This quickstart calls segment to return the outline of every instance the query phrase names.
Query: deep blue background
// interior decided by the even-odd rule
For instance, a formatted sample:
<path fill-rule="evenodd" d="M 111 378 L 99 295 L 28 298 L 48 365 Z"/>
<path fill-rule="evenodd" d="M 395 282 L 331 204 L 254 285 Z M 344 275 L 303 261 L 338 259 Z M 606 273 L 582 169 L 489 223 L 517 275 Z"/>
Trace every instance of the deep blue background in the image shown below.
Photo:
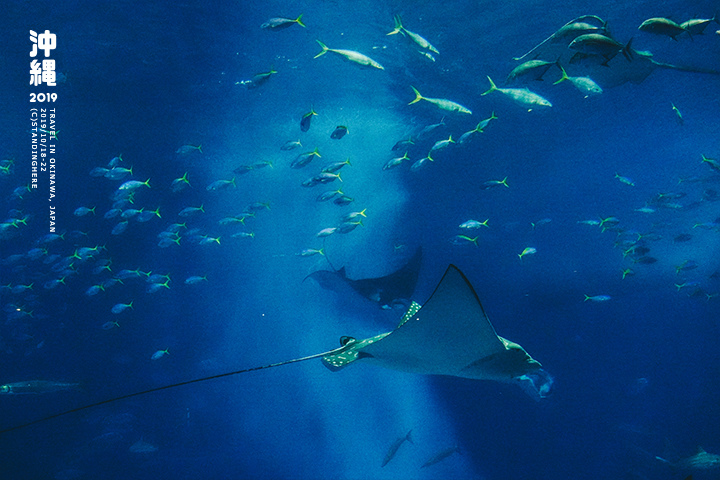
<path fill-rule="evenodd" d="M 285 2 L 123 2 L 14 2 L 5 13 L 0 88 L 0 157 L 16 159 L 11 175 L 0 177 L 0 208 L 5 217 L 29 214 L 28 226 L 0 242 L 0 285 L 35 283 L 32 291 L 17 294 L 1 289 L 0 383 L 37 379 L 82 382 L 84 391 L 0 398 L 1 429 L 111 397 L 187 379 L 294 358 L 334 348 L 340 335 L 368 336 L 393 328 L 400 316 L 355 297 L 341 298 L 302 278 L 328 264 L 323 257 L 297 257 L 301 249 L 322 247 L 314 233 L 336 224 L 343 213 L 368 208 L 364 225 L 347 235 L 329 237 L 324 248 L 334 266 L 345 265 L 354 279 L 392 272 L 420 244 L 426 252 L 415 299 L 425 301 L 450 262 L 459 266 L 473 283 L 498 333 L 523 345 L 556 379 L 554 395 L 536 404 L 515 386 L 453 378 L 430 378 L 357 365 L 334 374 L 315 361 L 184 387 L 99 407 L 0 436 L 1 478 L 326 478 L 657 479 L 685 477 L 653 458 L 656 454 L 674 461 L 702 447 L 720 453 L 718 400 L 720 281 L 710 276 L 719 269 L 719 231 L 691 227 L 720 218 L 720 204 L 706 200 L 693 208 L 635 212 L 660 192 L 683 192 L 679 204 L 690 205 L 720 186 L 701 156 L 720 158 L 720 77 L 658 70 L 639 85 L 625 84 L 586 100 L 568 84 L 552 86 L 553 77 L 530 87 L 554 102 L 550 110 L 528 112 L 495 94 L 483 97 L 489 74 L 498 84 L 517 63 L 512 61 L 572 18 L 591 13 L 607 19 L 614 35 L 665 62 L 709 68 L 720 67 L 720 26 L 711 23 L 704 36 L 676 41 L 636 31 L 646 17 L 710 17 L 719 6 L 716 2 L 573 2 L 572 8 L 552 2 Z M 137 269 L 171 275 L 170 289 L 148 294 L 143 280 L 132 280 L 91 298 L 83 292 L 109 275 L 93 275 L 90 261 L 56 290 L 41 287 L 53 274 L 41 260 L 6 260 L 29 250 L 47 232 L 46 187 L 17 201 L 9 194 L 29 180 L 28 37 L 30 29 L 57 33 L 57 67 L 68 79 L 58 86 L 60 225 L 68 239 L 50 245 L 48 254 L 71 255 L 76 247 L 105 245 L 114 270 Z M 412 84 L 426 96 L 452 99 L 474 110 L 472 117 L 448 114 L 445 126 L 409 152 L 413 161 L 424 156 L 434 141 L 464 133 L 495 111 L 499 119 L 469 144 L 442 150 L 424 171 L 381 171 L 395 142 L 441 119 L 443 112 L 424 102 L 409 106 Z M 136 207 L 159 208 L 163 218 L 130 225 L 122 236 L 109 235 L 115 223 L 102 218 L 117 183 L 87 173 L 120 153 L 137 178 L 153 186 L 138 193 Z M 622 230 L 659 233 L 663 238 L 649 243 L 655 265 L 633 265 L 614 242 L 625 237 L 577 221 L 618 216 Z M 221 240 L 219 244 L 158 247 L 156 237 L 184 207 L 202 204 L 207 212 L 187 224 Z M 326 187 L 304 188 L 299 185 L 326 163 L 349 158 L 341 188 L 356 199 L 348 208 L 314 201 Z M 418 55 L 412 43 L 390 32 L 394 13 L 441 50 L 434 64 Z M 328 54 L 316 59 L 318 38 L 331 47 L 363 51 L 385 66 L 385 71 L 367 70 Z M 204 188 L 214 180 L 232 178 L 234 167 L 269 160 L 275 165 L 236 178 L 237 188 L 213 193 Z M 490 220 L 475 246 L 451 244 L 460 223 L 469 219 Z M 217 221 L 255 201 L 271 203 L 244 227 L 220 226 Z M 258 28 L 267 18 L 302 14 L 306 25 L 272 33 Z M 296 153 L 318 147 L 323 157 L 299 172 L 288 167 Z M 411 428 L 414 437 L 385 468 L 379 468 L 389 446 Z M 462 452 L 431 468 L 419 468 L 432 454 L 456 444 Z M 279 72 L 254 91 L 236 84 L 272 67 Z M 192 188 L 173 194 L 169 183 L 188 170 Z M 298 119 L 312 107 L 318 113 L 309 132 L 301 134 Z M 141 455 L 128 450 L 141 437 L 159 451 Z M 480 189 L 482 182 L 507 176 L 510 188 Z M 202 144 L 203 154 L 178 155 L 174 152 L 183 144 Z M 703 291 L 692 297 L 674 284 L 698 281 Z M 300 137 L 304 149 L 282 153 L 280 145 Z M 73 217 L 78 206 L 97 206 L 97 216 Z M 114 316 L 112 305 L 133 300 L 134 310 Z M 9 304 L 34 312 L 32 317 L 11 318 Z M 678 276 L 674 267 L 689 259 L 699 267 Z M 351 132 L 339 142 L 328 137 L 342 123 Z M 182 282 L 189 275 L 207 275 L 207 282 L 188 286 Z M 612 295 L 608 303 L 583 302 L 584 295 Z M 616 172 L 634 179 L 634 188 L 613 178 Z M 519 261 L 517 254 L 530 245 L 538 252 Z M 170 355 L 151 362 L 153 351 L 169 348 Z M 670 103 L 682 110 L 684 126 L 677 122 Z M 231 238 L 239 230 L 254 232 L 255 238 Z M 681 232 L 693 235 L 689 242 L 673 242 Z M 118 320 L 120 328 L 102 330 L 109 320 Z M 533 230 L 531 223 L 546 218 L 553 220 Z M 701 177 L 701 181 L 678 183 L 679 177 Z M 636 274 L 621 279 L 627 266 Z"/>

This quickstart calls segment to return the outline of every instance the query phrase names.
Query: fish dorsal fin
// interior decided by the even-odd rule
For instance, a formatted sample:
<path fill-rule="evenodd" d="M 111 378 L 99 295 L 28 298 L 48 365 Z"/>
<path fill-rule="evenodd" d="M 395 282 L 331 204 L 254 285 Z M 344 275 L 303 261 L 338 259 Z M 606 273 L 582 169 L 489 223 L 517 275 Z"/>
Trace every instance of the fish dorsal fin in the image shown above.
<path fill-rule="evenodd" d="M 343 278 L 347 278 L 346 271 L 345 267 L 343 266 L 336 272 Z"/>
<path fill-rule="evenodd" d="M 701 446 L 698 446 L 697 448 L 696 455 L 706 454 L 707 453 L 705 449 Z"/>

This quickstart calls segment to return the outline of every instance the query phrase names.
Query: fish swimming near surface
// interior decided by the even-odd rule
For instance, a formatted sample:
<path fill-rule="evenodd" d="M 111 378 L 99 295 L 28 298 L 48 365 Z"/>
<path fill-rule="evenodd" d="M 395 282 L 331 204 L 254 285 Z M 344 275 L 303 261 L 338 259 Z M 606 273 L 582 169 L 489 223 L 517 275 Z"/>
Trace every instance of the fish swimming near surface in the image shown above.
<path fill-rule="evenodd" d="M 344 266 L 336 271 L 320 270 L 312 273 L 305 277 L 315 280 L 322 288 L 335 291 L 341 291 L 347 286 L 364 297 L 379 304 L 382 308 L 389 308 L 394 305 L 405 304 L 409 301 L 415 289 L 417 283 L 422 256 L 422 248 L 418 247 L 412 258 L 401 268 L 387 275 L 380 277 L 355 280 L 348 278 Z"/>

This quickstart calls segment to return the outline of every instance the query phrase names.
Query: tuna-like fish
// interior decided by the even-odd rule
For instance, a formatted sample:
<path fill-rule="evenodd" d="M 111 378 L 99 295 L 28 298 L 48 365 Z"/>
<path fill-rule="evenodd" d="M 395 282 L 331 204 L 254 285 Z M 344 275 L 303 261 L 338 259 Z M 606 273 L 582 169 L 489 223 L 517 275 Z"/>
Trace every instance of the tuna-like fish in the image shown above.
<path fill-rule="evenodd" d="M 578 90 L 585 95 L 586 99 L 589 96 L 602 94 L 603 92 L 602 88 L 594 81 L 588 77 L 584 77 L 568 76 L 564 68 L 560 66 L 562 73 L 562 77 L 552 84 L 555 85 L 567 80 Z"/>
<path fill-rule="evenodd" d="M 554 65 L 560 66 L 559 65 L 558 61 L 552 62 L 535 59 L 523 63 L 514 68 L 507 77 L 506 83 L 509 84 L 516 80 L 518 81 L 526 79 L 541 81 L 544 74 Z"/>
<path fill-rule="evenodd" d="M 490 82 L 490 88 L 481 95 L 483 96 L 496 91 L 497 91 L 510 98 L 519 105 L 531 108 L 534 106 L 543 107 L 552 107 L 552 104 L 548 100 L 526 88 L 521 89 L 519 88 L 498 88 L 489 76 L 487 77 Z"/>
<path fill-rule="evenodd" d="M 374 60 L 367 56 L 358 52 L 350 50 L 328 48 L 327 46 L 318 40 L 316 40 L 323 50 L 313 58 L 317 58 L 328 52 L 334 53 L 349 61 L 356 63 L 362 66 L 372 67 L 377 69 L 384 70 L 384 67 Z"/>
<path fill-rule="evenodd" d="M 408 104 L 410 105 L 419 102 L 420 100 L 424 100 L 436 106 L 441 109 L 453 112 L 468 114 L 472 113 L 469 109 L 453 101 L 445 99 L 423 97 L 415 87 L 411 86 L 411 87 L 416 95 L 415 99 Z"/>
<path fill-rule="evenodd" d="M 645 20 L 638 28 L 641 31 L 655 34 L 668 36 L 677 41 L 676 37 L 682 33 L 686 32 L 693 38 L 689 30 L 669 19 L 660 17 L 656 17 Z"/>
<path fill-rule="evenodd" d="M 593 33 L 582 35 L 574 39 L 568 46 L 569 49 L 590 55 L 601 55 L 606 60 L 601 64 L 607 66 L 607 63 L 621 51 L 630 62 L 632 59 L 631 47 L 632 39 L 625 45 L 622 44 L 611 38 L 601 34 Z"/>
<path fill-rule="evenodd" d="M 133 191 L 143 186 L 150 188 L 149 182 L 150 178 L 144 182 L 142 182 L 135 180 L 128 181 L 122 184 L 117 190 L 124 191 Z"/>
<path fill-rule="evenodd" d="M 710 22 L 714 22 L 718 23 L 718 12 L 716 12 L 712 19 L 691 19 L 684 22 L 680 24 L 680 27 L 685 29 L 689 34 L 703 34 L 705 29 Z"/>
<path fill-rule="evenodd" d="M 301 14 L 295 19 L 291 19 L 280 17 L 271 18 L 260 26 L 261 29 L 272 30 L 280 30 L 285 29 L 293 25 L 293 24 L 297 24 L 303 27 L 307 26 L 301 21 L 303 14 Z"/>
<path fill-rule="evenodd" d="M 400 15 L 395 15 L 394 18 L 395 26 L 394 30 L 386 35 L 393 35 L 399 33 L 405 35 L 422 48 L 429 50 L 439 55 L 439 51 L 428 41 L 417 33 L 412 32 L 408 30 L 402 25 L 402 21 Z"/>

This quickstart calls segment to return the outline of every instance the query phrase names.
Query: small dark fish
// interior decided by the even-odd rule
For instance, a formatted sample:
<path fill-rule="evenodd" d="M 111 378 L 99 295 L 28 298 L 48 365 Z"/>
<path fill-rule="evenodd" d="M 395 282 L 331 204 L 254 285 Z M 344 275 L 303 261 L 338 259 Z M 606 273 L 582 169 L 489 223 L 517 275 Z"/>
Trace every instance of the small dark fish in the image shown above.
<path fill-rule="evenodd" d="M 346 165 L 352 165 L 349 160 L 349 157 L 346 161 L 340 162 L 335 162 L 327 165 L 322 168 L 322 173 L 336 173 Z"/>
<path fill-rule="evenodd" d="M 635 246 L 630 249 L 629 253 L 639 256 L 643 256 L 650 252 L 650 248 L 643 246 Z"/>
<path fill-rule="evenodd" d="M 267 72 L 255 74 L 250 81 L 245 81 L 243 84 L 248 88 L 257 88 L 263 84 L 267 82 L 272 75 L 278 73 L 272 67 L 271 70 Z"/>
<path fill-rule="evenodd" d="M 363 225 L 361 220 L 357 220 L 359 221 L 345 222 L 338 226 L 335 232 L 335 233 L 344 234 L 348 233 L 352 231 L 358 227 Z"/>
<path fill-rule="evenodd" d="M 337 126 L 335 130 L 333 131 L 331 135 L 331 139 L 340 139 L 344 137 L 348 132 L 348 128 L 345 126 L 339 125 L 341 126 Z"/>
<path fill-rule="evenodd" d="M 423 128 L 423 130 L 417 135 L 417 139 L 419 139 L 425 136 L 434 130 L 441 127 L 445 126 L 444 117 L 442 117 L 440 122 L 436 124 L 429 125 Z"/>
<path fill-rule="evenodd" d="M 309 130 L 311 123 L 312 117 L 317 115 L 317 113 L 311 107 L 311 111 L 303 115 L 301 119 L 300 128 L 301 126 L 301 131 L 306 132 Z"/>
<path fill-rule="evenodd" d="M 301 185 L 304 187 L 310 188 L 315 186 L 315 185 L 319 184 L 319 181 L 314 177 L 312 177 L 303 182 Z"/>
<path fill-rule="evenodd" d="M 243 165 L 233 170 L 233 172 L 239 175 L 245 174 L 253 170 L 254 168 L 253 166 L 249 165 Z"/>
<path fill-rule="evenodd" d="M 660 193 L 654 198 L 658 202 L 668 202 L 672 200 L 678 200 L 688 195 L 684 192 L 669 192 L 667 193 Z"/>
<path fill-rule="evenodd" d="M 335 190 L 331 191 L 327 191 L 321 194 L 316 197 L 316 201 L 321 202 L 327 201 L 336 197 L 343 194 L 341 190 Z"/>
<path fill-rule="evenodd" d="M 411 435 L 411 429 L 406 435 L 397 439 L 390 447 L 382 463 L 381 467 L 384 467 L 395 455 L 402 444 L 406 441 L 413 443 Z"/>
<path fill-rule="evenodd" d="M 643 264 L 647 265 L 656 263 L 657 259 L 653 257 L 648 256 L 644 256 L 639 258 L 634 261 L 636 263 Z"/>
<path fill-rule="evenodd" d="M 281 150 L 286 151 L 292 150 L 294 149 L 302 146 L 300 140 L 294 141 L 290 140 L 284 143 L 280 148 Z"/>
<path fill-rule="evenodd" d="M 692 270 L 698 268 L 698 263 L 692 260 L 686 260 L 686 261 L 682 263 L 682 264 L 675 267 L 676 268 L 676 272 L 679 273 L 682 271 L 687 271 Z"/>
<path fill-rule="evenodd" d="M 674 237 L 673 241 L 677 243 L 678 242 L 686 242 L 691 240 L 692 239 L 692 235 L 685 233 L 681 234 L 680 234 L 675 237 Z"/>
<path fill-rule="evenodd" d="M 334 198 L 333 202 L 334 204 L 342 206 L 347 205 L 353 202 L 354 198 L 343 194 L 335 198 Z"/>
<path fill-rule="evenodd" d="M 403 148 L 407 148 L 408 145 L 414 145 L 414 143 L 411 138 L 406 139 L 408 140 L 401 140 L 395 143 L 396 144 L 392 147 L 392 151 L 399 151 L 403 149 Z"/>
<path fill-rule="evenodd" d="M 294 161 L 290 164 L 291 168 L 296 169 L 302 168 L 311 162 L 315 156 L 321 157 L 316 147 L 315 151 L 303 153 L 298 155 Z"/>
<path fill-rule="evenodd" d="M 720 200 L 720 195 L 716 190 L 712 189 L 708 189 L 703 192 L 703 200 L 708 201 L 715 201 Z"/>
<path fill-rule="evenodd" d="M 460 450 L 458 446 L 452 446 L 454 447 L 447 448 L 440 451 L 423 464 L 420 468 L 425 468 L 433 465 L 447 458 L 455 453 L 460 453 Z"/>
<path fill-rule="evenodd" d="M 491 180 L 483 182 L 480 187 L 481 189 L 486 190 L 496 187 L 503 186 L 509 188 L 508 184 L 506 183 L 507 181 L 507 177 L 506 177 L 502 180 Z"/>

